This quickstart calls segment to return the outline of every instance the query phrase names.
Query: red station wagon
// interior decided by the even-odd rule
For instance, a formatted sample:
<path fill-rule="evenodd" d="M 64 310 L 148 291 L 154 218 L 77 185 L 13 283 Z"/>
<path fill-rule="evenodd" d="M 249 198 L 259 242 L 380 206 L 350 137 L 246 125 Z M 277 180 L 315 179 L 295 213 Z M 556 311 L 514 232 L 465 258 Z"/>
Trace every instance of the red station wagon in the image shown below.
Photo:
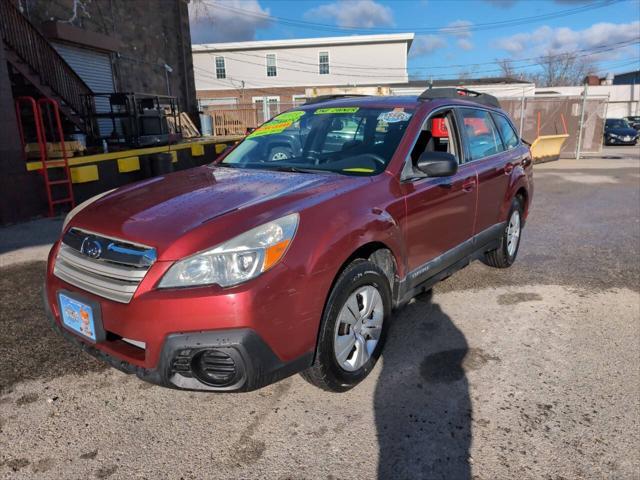
<path fill-rule="evenodd" d="M 317 98 L 262 125 L 212 164 L 150 179 L 99 195 L 74 208 L 65 220 L 61 237 L 49 254 L 44 303 L 51 323 L 69 340 L 118 369 L 165 387 L 213 391 L 245 391 L 258 388 L 298 372 L 311 383 L 331 391 L 345 391 L 362 381 L 373 368 L 382 350 L 393 311 L 477 258 L 498 269 L 510 266 L 515 260 L 533 192 L 531 153 L 494 97 L 460 89 L 428 89 L 419 97 L 338 96 Z"/>

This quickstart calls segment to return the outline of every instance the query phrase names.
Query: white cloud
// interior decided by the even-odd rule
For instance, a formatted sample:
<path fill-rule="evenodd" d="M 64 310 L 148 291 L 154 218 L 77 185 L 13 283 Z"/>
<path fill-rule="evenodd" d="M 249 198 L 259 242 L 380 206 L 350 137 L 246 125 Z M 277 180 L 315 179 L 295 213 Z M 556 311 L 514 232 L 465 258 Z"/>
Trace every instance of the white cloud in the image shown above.
<path fill-rule="evenodd" d="M 320 18 L 331 19 L 339 26 L 344 27 L 352 27 L 369 28 L 379 26 L 394 26 L 393 11 L 388 7 L 380 4 L 373 0 L 340 0 L 333 3 L 318 6 L 306 12 L 304 16 L 308 19 Z"/>
<path fill-rule="evenodd" d="M 414 38 L 409 54 L 410 57 L 417 57 L 427 55 L 435 51 L 446 47 L 446 41 L 437 35 L 419 35 Z"/>
<path fill-rule="evenodd" d="M 235 41 L 251 40 L 255 39 L 257 30 L 268 28 L 273 24 L 268 17 L 269 9 L 263 9 L 257 0 L 227 0 L 223 3 L 211 3 L 200 0 L 193 0 L 189 6 L 189 12 L 192 43 L 230 42 Z"/>
<path fill-rule="evenodd" d="M 509 8 L 513 6 L 516 2 L 516 0 L 483 0 L 487 3 L 489 3 L 497 7 L 502 8 Z"/>
<path fill-rule="evenodd" d="M 628 23 L 617 24 L 609 23 L 597 23 L 583 30 L 574 30 L 566 27 L 554 28 L 547 26 L 542 26 L 531 32 L 521 33 L 496 40 L 493 45 L 508 52 L 513 58 L 524 57 L 532 57 L 547 53 L 557 53 L 591 49 L 615 44 L 636 39 L 640 36 L 640 20 Z M 621 52 L 617 50 L 612 50 L 593 56 L 592 60 L 607 59 L 615 59 Z"/>
<path fill-rule="evenodd" d="M 460 38 L 456 43 L 457 43 L 458 47 L 464 50 L 472 50 L 474 47 L 473 43 L 468 39 L 464 38 Z"/>
<path fill-rule="evenodd" d="M 467 20 L 457 20 L 450 23 L 445 27 L 441 29 L 441 32 L 451 35 L 458 38 L 471 38 L 472 34 L 470 28 L 474 24 Z"/>
<path fill-rule="evenodd" d="M 499 8 L 510 8 L 517 3 L 517 0 L 484 0 L 485 2 L 493 5 Z M 592 3 L 594 0 L 552 0 L 555 4 L 578 5 Z"/>

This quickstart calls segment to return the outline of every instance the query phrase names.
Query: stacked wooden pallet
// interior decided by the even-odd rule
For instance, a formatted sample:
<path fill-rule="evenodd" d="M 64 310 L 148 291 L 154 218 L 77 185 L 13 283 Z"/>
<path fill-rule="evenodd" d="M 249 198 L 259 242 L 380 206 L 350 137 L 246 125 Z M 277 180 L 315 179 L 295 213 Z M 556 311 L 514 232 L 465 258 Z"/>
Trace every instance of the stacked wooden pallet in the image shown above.
<path fill-rule="evenodd" d="M 182 134 L 184 138 L 192 138 L 201 136 L 199 131 L 186 112 L 180 112 L 180 118 L 182 129 Z"/>

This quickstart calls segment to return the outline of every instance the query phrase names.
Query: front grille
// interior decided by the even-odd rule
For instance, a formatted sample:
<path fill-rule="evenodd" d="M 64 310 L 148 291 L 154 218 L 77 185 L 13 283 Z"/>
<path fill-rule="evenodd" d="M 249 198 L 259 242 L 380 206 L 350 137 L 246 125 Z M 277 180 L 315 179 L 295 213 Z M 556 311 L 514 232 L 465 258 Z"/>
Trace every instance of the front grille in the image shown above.
<path fill-rule="evenodd" d="M 71 229 L 63 238 L 56 260 L 54 268 L 54 275 L 66 282 L 79 288 L 114 301 L 125 303 L 129 302 L 155 259 L 155 249 L 75 229 Z M 89 250 L 84 247 L 89 241 L 95 249 Z M 93 258 L 86 253 L 91 253 Z"/>

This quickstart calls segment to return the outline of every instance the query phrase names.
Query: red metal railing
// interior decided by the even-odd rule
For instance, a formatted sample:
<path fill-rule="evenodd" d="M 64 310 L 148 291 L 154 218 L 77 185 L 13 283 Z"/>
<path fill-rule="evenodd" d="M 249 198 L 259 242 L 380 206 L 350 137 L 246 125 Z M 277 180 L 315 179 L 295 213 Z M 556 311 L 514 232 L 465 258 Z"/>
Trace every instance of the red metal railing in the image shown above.
<path fill-rule="evenodd" d="M 27 19 L 10 0 L 0 0 L 0 33 L 5 44 L 27 65 L 38 74 L 43 84 L 48 86 L 77 114 L 83 114 L 83 95 L 90 94 L 91 90 L 37 29 Z"/>

